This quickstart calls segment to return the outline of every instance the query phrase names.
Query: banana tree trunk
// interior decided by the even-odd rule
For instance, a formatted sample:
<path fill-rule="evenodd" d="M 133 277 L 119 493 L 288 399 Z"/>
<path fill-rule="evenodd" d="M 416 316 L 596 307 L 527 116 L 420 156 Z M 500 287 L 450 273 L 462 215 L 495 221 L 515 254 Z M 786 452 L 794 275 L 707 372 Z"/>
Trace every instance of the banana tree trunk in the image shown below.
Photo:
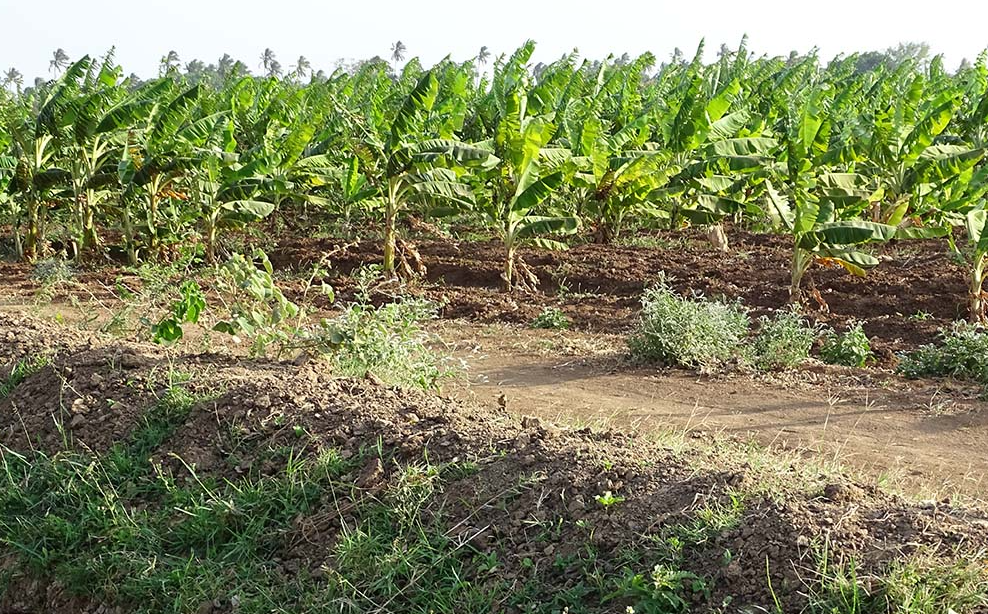
<path fill-rule="evenodd" d="M 83 210 L 82 243 L 84 249 L 91 249 L 97 247 L 99 242 L 95 227 L 95 207 L 94 203 L 95 197 L 95 193 L 91 190 L 87 190 L 86 195 L 86 199 Z"/>
<path fill-rule="evenodd" d="M 20 260 L 24 260 L 24 250 L 21 235 L 21 227 L 19 222 L 13 227 L 13 239 L 15 247 L 15 253 L 19 261 Z"/>
<path fill-rule="evenodd" d="M 36 198 L 30 197 L 27 204 L 28 216 L 23 248 L 21 250 L 22 258 L 31 261 L 37 258 L 41 242 L 42 241 L 40 219 L 40 205 Z"/>
<path fill-rule="evenodd" d="M 516 253 L 516 247 L 513 245 L 508 245 L 506 251 L 506 255 L 504 264 L 503 277 L 504 283 L 503 287 L 505 292 L 509 293 L 513 290 L 514 284 Z"/>
<path fill-rule="evenodd" d="M 716 249 L 722 252 L 729 252 L 729 243 L 723 224 L 711 224 L 708 229 L 708 239 Z"/>
<path fill-rule="evenodd" d="M 395 269 L 396 245 L 396 238 L 397 204 L 396 193 L 394 184 L 390 182 L 389 189 L 388 200 L 385 215 L 384 241 L 383 252 L 383 266 L 385 274 L 393 276 Z"/>
<path fill-rule="evenodd" d="M 158 193 L 161 187 L 159 178 L 155 177 L 148 185 L 148 209 L 147 213 L 148 231 L 148 249 L 150 254 L 154 255 L 158 254 L 158 208 L 159 204 L 158 199 Z"/>
<path fill-rule="evenodd" d="M 612 244 L 617 234 L 616 228 L 608 222 L 602 220 L 597 226 L 594 233 L 593 240 L 595 244 L 606 245 Z"/>
<path fill-rule="evenodd" d="M 131 266 L 138 266 L 138 257 L 136 247 L 136 242 L 135 231 L 133 223 L 129 204 L 125 204 L 123 208 L 123 225 L 128 261 Z"/>
<path fill-rule="evenodd" d="M 215 264 L 216 260 L 216 252 L 217 228 L 219 211 L 217 210 L 205 218 L 205 258 L 208 264 Z"/>
<path fill-rule="evenodd" d="M 812 253 L 798 247 L 794 247 L 794 251 L 791 268 L 791 283 L 789 291 L 789 303 L 798 303 L 802 301 L 802 293 L 801 284 L 803 277 L 813 260 Z"/>
<path fill-rule="evenodd" d="M 969 287 L 969 318 L 972 323 L 982 323 L 986 320 L 985 313 L 985 303 L 983 291 L 984 269 L 988 254 L 979 252 L 975 255 L 975 259 L 973 264 Z"/>

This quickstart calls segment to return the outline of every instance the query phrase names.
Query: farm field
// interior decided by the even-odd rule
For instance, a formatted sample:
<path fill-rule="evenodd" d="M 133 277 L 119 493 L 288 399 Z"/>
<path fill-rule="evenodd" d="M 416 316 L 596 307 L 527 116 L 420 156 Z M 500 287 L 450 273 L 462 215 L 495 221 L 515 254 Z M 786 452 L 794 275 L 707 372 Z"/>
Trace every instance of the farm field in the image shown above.
<path fill-rule="evenodd" d="M 113 56 L 53 59 L 54 78 L 26 87 L 10 77 L 0 96 L 0 566 L 0 613 L 522 612 L 904 614 L 988 612 L 988 337 L 983 276 L 988 254 L 988 54 L 950 72 L 939 56 L 881 55 L 757 57 L 743 43 L 706 62 L 702 44 L 695 57 L 581 59 L 573 52 L 550 64 L 534 63 L 531 41 L 509 55 L 436 65 L 371 59 L 325 74 L 298 67 L 284 76 L 266 50 L 262 77 L 231 61 L 184 69 L 166 55 L 157 78 L 126 77 Z"/>
<path fill-rule="evenodd" d="M 327 569 L 368 581 L 365 608 L 387 598 L 413 608 L 430 600 L 385 584 L 367 569 L 336 567 L 347 527 L 384 531 L 363 538 L 409 540 L 374 523 L 404 479 L 423 480 L 415 531 L 457 527 L 437 544 L 414 544 L 442 574 L 477 573 L 479 552 L 496 552 L 504 574 L 482 574 L 469 590 L 431 584 L 444 581 L 427 574 L 409 577 L 455 602 L 509 604 L 518 599 L 610 604 L 647 603 L 651 597 L 633 589 L 613 595 L 634 561 L 666 561 L 705 579 L 699 594 L 686 589 L 679 596 L 698 607 L 723 600 L 799 612 L 815 599 L 837 599 L 819 567 L 818 543 L 859 564 L 882 570 L 901 556 L 921 567 L 908 573 L 954 574 L 974 604 L 982 593 L 970 564 L 982 547 L 988 516 L 983 510 L 985 425 L 979 387 L 960 380 L 907 380 L 890 368 L 893 354 L 934 338 L 938 321 L 951 322 L 950 302 L 905 296 L 893 304 L 940 313 L 889 339 L 878 336 L 896 315 L 861 309 L 853 299 L 834 304 L 821 320 L 875 322 L 873 345 L 888 356 L 866 370 L 813 364 L 767 377 L 746 372 L 702 375 L 630 362 L 626 338 L 635 325 L 635 300 L 648 280 L 642 262 L 680 260 L 700 272 L 693 283 L 713 293 L 718 279 L 702 272 L 724 258 L 698 235 L 682 244 L 608 248 L 585 246 L 599 266 L 580 269 L 582 247 L 556 254 L 552 263 L 595 292 L 503 297 L 494 274 L 466 274 L 484 260 L 484 251 L 424 236 L 416 241 L 433 282 L 419 279 L 401 291 L 445 305 L 438 320 L 424 324 L 434 343 L 467 366 L 443 385 L 443 396 L 390 386 L 375 377 L 338 381 L 324 364 L 250 358 L 247 349 L 194 325 L 173 350 L 142 342 L 141 312 L 162 299 L 140 289 L 159 275 L 118 266 L 83 267 L 56 281 L 38 279 L 30 265 L 0 264 L 7 288 L 1 307 L 6 365 L 29 364 L 31 357 L 52 356 L 51 364 L 24 378 L 4 399 L 3 443 L 9 462 L 31 452 L 73 474 L 78 462 L 65 446 L 117 463 L 117 455 L 144 445 L 151 464 L 180 484 L 190 478 L 284 487 L 286 455 L 299 455 L 298 486 L 311 479 L 312 494 L 286 490 L 283 510 L 244 508 L 245 518 L 260 513 L 266 523 L 235 539 L 259 539 L 276 530 L 279 546 L 251 545 L 278 552 L 261 570 L 248 565 L 219 590 L 210 578 L 185 577 L 186 590 L 128 589 L 155 596 L 154 607 L 227 611 L 233 605 L 213 595 L 248 587 L 250 608 L 309 599 L 342 600 Z M 39 578 L 13 574 L 4 611 L 96 611 L 112 593 L 81 594 L 55 586 L 39 593 Z M 288 262 L 305 267 L 303 252 L 334 249 L 329 239 L 270 249 L 284 268 L 274 275 L 290 295 L 301 281 Z M 370 245 L 337 254 L 336 273 L 328 275 L 342 304 L 359 282 L 343 272 L 380 257 Z M 575 321 L 569 330 L 537 330 L 528 325 L 547 306 L 557 305 Z M 771 284 L 736 268 L 731 290 L 742 298 L 770 293 Z M 324 484 L 308 473 L 330 448 L 342 456 L 340 474 Z M 276 593 L 271 577 L 295 577 L 301 567 L 312 573 L 284 594 Z M 908 295 L 908 270 L 891 270 L 886 283 Z M 84 530 L 104 531 L 115 525 L 94 510 Z M 816 282 L 822 296 L 847 277 L 821 274 Z M 175 415 L 154 416 L 175 394 L 183 405 Z M 595 501 L 611 488 L 620 501 L 611 508 Z M 384 283 L 371 302 L 383 304 L 393 289 Z M 776 574 L 753 561 L 786 561 Z M 310 316 L 334 316 L 334 305 L 325 304 Z M 90 568 L 121 580 L 127 571 Z M 606 280 L 627 279 L 625 289 Z"/>

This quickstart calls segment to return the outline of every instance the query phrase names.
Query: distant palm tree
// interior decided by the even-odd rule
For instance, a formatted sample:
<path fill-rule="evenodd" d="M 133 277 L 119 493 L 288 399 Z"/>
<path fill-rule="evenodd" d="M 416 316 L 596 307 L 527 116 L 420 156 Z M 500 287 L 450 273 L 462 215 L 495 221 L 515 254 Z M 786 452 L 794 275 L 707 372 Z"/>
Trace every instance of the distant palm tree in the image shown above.
<path fill-rule="evenodd" d="M 271 70 L 272 64 L 277 62 L 275 54 L 273 50 L 269 48 L 265 48 L 262 54 L 261 59 L 261 66 L 264 70 L 265 74 L 270 75 L 272 71 Z"/>
<path fill-rule="evenodd" d="M 221 79 L 225 79 L 230 73 L 234 65 L 234 60 L 230 55 L 225 53 L 218 61 L 217 68 L 217 73 Z"/>
<path fill-rule="evenodd" d="M 186 64 L 185 69 L 186 74 L 196 80 L 198 80 L 202 78 L 206 70 L 206 66 L 202 61 L 195 59 Z"/>
<path fill-rule="evenodd" d="M 280 76 L 282 73 L 282 67 L 280 63 L 276 59 L 272 59 L 269 64 L 266 72 L 266 76 L 271 78 Z"/>
<path fill-rule="evenodd" d="M 477 62 L 482 65 L 486 65 L 490 58 L 491 54 L 487 46 L 483 45 L 480 50 L 476 57 Z"/>
<path fill-rule="evenodd" d="M 307 75 L 311 73 L 311 64 L 307 58 L 301 54 L 292 68 L 292 74 L 297 78 L 301 80 Z"/>
<path fill-rule="evenodd" d="M 396 72 L 397 70 L 397 64 L 405 59 L 405 55 L 407 51 L 406 46 L 400 39 L 391 46 L 391 58 L 395 65 Z"/>
<path fill-rule="evenodd" d="M 51 72 L 59 73 L 69 65 L 69 58 L 64 49 L 59 48 L 53 53 L 53 57 L 49 65 Z"/>
<path fill-rule="evenodd" d="M 176 51 L 172 50 L 160 59 L 160 69 L 162 74 L 168 74 L 177 70 L 181 63 L 179 55 Z"/>
<path fill-rule="evenodd" d="M 8 87 L 11 85 L 15 86 L 17 93 L 20 94 L 23 83 L 23 75 L 15 68 L 12 67 L 4 73 L 3 84 L 4 87 Z"/>

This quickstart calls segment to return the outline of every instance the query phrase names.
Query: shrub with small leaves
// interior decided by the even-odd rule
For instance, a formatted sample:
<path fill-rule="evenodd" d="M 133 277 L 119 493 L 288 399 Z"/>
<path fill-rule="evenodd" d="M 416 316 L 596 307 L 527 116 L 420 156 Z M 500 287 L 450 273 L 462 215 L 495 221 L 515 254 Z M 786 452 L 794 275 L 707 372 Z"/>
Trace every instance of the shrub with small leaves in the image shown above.
<path fill-rule="evenodd" d="M 571 324 L 570 320 L 559 308 L 553 307 L 546 307 L 531 323 L 531 327 L 536 329 L 567 330 Z"/>
<path fill-rule="evenodd" d="M 298 305 L 288 299 L 274 281 L 274 270 L 268 257 L 262 250 L 256 250 L 251 259 L 239 254 L 233 254 L 219 270 L 215 283 L 228 304 L 229 317 L 217 323 L 212 330 L 232 335 L 239 338 L 240 334 L 252 339 L 251 353 L 257 355 L 266 355 L 268 346 L 273 344 L 281 348 L 288 345 L 297 335 L 299 316 L 303 313 Z"/>
<path fill-rule="evenodd" d="M 54 286 L 71 280 L 75 275 L 75 271 L 71 263 L 61 258 L 49 258 L 38 261 L 34 266 L 31 273 L 31 278 L 44 286 Z"/>
<path fill-rule="evenodd" d="M 820 356 L 823 361 L 829 364 L 857 367 L 863 367 L 874 358 L 869 339 L 863 329 L 861 323 L 853 323 L 842 334 L 829 329 L 825 334 L 823 346 L 820 351 Z"/>
<path fill-rule="evenodd" d="M 949 376 L 969 380 L 988 385 L 988 363 L 985 359 L 988 354 L 988 333 L 982 327 L 964 322 L 958 322 L 949 330 L 940 331 L 940 344 L 928 344 L 900 357 L 899 372 L 905 376 L 911 378 L 934 376 Z"/>
<path fill-rule="evenodd" d="M 645 361 L 659 361 L 668 365 L 709 370 L 722 366 L 737 357 L 749 332 L 750 320 L 746 310 L 739 304 L 711 300 L 699 295 L 684 297 L 676 294 L 664 280 L 645 291 L 642 301 L 643 307 L 639 322 L 628 343 L 633 356 Z"/>
<path fill-rule="evenodd" d="M 797 366 L 808 358 L 812 346 L 819 334 L 818 327 L 811 325 L 795 310 L 778 311 L 773 317 L 763 316 L 759 319 L 760 327 L 753 343 L 751 360 L 755 367 L 762 370 L 772 370 L 790 368 Z"/>
<path fill-rule="evenodd" d="M 349 377 L 364 377 L 368 372 L 389 384 L 426 389 L 437 389 L 442 381 L 453 375 L 454 370 L 446 357 L 431 347 L 435 340 L 423 327 L 423 323 L 436 317 L 437 305 L 424 299 L 406 298 L 376 307 L 370 303 L 358 301 L 348 304 L 338 317 L 323 321 L 321 327 L 332 336 L 337 347 L 327 355 L 337 375 Z"/>

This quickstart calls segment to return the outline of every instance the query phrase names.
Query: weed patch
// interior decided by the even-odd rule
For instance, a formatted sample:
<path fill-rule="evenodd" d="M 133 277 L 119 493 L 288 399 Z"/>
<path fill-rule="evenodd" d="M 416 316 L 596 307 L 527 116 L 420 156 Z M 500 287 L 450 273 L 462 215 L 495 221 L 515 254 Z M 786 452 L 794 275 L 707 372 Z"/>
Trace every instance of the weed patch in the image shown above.
<path fill-rule="evenodd" d="M 739 304 L 707 300 L 701 296 L 681 297 L 663 281 L 645 291 L 642 301 L 642 311 L 637 328 L 629 340 L 632 355 L 641 360 L 659 361 L 668 365 L 709 370 L 720 367 L 738 356 L 749 330 L 750 318 Z"/>
<path fill-rule="evenodd" d="M 841 333 L 830 330 L 825 333 L 823 346 L 820 351 L 820 357 L 825 363 L 854 367 L 863 367 L 874 358 L 869 339 L 863 329 L 861 323 L 854 323 Z"/>
<path fill-rule="evenodd" d="M 983 385 L 988 385 L 988 361 L 984 360 L 988 353 L 988 334 L 980 327 L 965 323 L 957 323 L 952 329 L 941 332 L 939 344 L 928 344 L 901 356 L 899 371 L 907 377 L 914 378 L 930 376 L 939 377 L 946 376 L 978 382 Z"/>

